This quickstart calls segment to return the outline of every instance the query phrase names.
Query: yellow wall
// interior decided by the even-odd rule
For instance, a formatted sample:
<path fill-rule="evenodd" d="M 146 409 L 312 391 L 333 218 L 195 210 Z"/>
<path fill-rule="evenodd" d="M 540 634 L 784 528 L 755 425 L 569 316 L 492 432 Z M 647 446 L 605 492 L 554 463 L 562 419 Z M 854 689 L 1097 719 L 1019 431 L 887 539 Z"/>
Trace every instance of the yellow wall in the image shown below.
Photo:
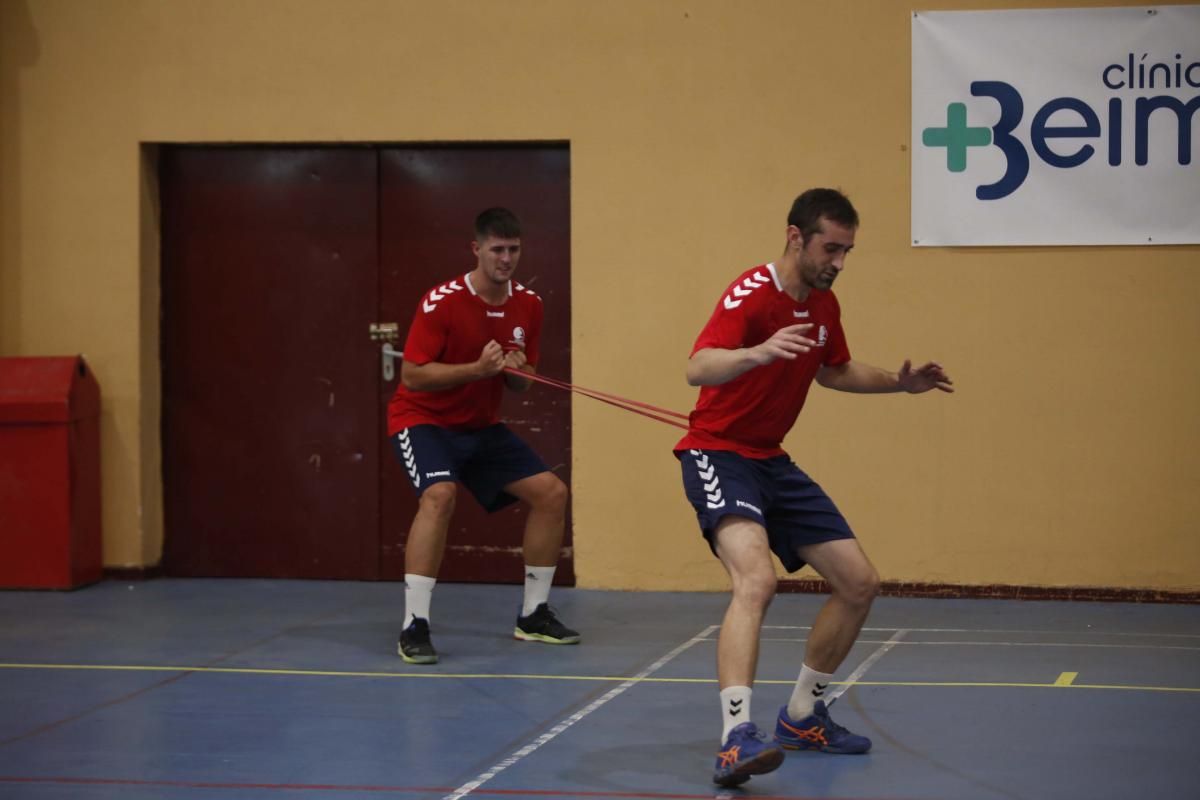
<path fill-rule="evenodd" d="M 790 199 L 809 185 L 839 185 L 852 196 L 864 221 L 839 289 L 853 354 L 895 368 L 904 357 L 941 359 L 960 387 L 953 397 L 856 397 L 817 390 L 786 446 L 840 503 L 887 580 L 1200 589 L 1199 494 L 1200 247 L 911 249 L 909 241 L 909 4 L 877 0 L 851 2 L 678 0 L 508 0 L 504 3 L 361 0 L 0 0 L 0 355 L 86 353 L 103 386 L 105 564 L 153 565 L 162 544 L 157 358 L 157 238 L 153 163 L 142 142 L 569 140 L 572 158 L 574 374 L 576 382 L 686 411 L 696 396 L 681 377 L 690 344 L 728 280 L 743 268 L 779 255 Z M 726 578 L 701 541 L 682 495 L 670 428 L 581 399 L 574 406 L 576 566 L 581 587 L 721 589 Z M 983 8 L 997 5 L 961 0 L 923 8 Z"/>

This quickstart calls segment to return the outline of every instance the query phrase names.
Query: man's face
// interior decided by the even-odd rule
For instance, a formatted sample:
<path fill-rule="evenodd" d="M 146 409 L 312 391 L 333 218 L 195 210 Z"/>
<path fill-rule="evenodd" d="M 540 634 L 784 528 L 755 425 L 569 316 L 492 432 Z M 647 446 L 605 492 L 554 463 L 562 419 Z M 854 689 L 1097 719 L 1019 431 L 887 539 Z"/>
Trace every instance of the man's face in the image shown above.
<path fill-rule="evenodd" d="M 801 246 L 799 261 L 800 273 L 803 281 L 808 287 L 829 290 L 844 267 L 844 260 L 854 245 L 856 229 L 843 226 L 822 217 L 819 222 L 820 228 L 806 243 L 799 239 Z"/>
<path fill-rule="evenodd" d="M 519 238 L 498 238 L 490 235 L 481 242 L 477 240 L 472 243 L 472 249 L 477 258 L 478 267 L 489 280 L 496 284 L 504 284 L 510 279 L 520 260 L 521 243 Z"/>

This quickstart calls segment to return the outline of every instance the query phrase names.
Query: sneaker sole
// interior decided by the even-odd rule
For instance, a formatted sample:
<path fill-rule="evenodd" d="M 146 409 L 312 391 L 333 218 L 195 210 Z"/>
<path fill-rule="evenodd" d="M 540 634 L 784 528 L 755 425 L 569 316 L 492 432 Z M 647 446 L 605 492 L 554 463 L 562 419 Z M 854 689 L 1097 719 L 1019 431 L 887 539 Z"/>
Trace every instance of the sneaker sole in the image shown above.
<path fill-rule="evenodd" d="M 774 749 L 764 751 L 754 758 L 738 764 L 726 775 L 713 777 L 714 783 L 725 788 L 730 788 L 738 786 L 748 781 L 754 775 L 765 774 L 773 771 L 781 766 L 785 757 L 781 749 Z"/>
<path fill-rule="evenodd" d="M 406 663 L 413 664 L 434 664 L 438 662 L 438 658 L 436 655 L 430 656 L 407 656 L 398 646 L 398 654 Z"/>
<path fill-rule="evenodd" d="M 799 751 L 815 751 L 833 754 L 864 754 L 870 751 L 870 747 L 862 750 L 849 750 L 805 743 L 793 743 L 787 742 L 776 737 L 775 741 L 779 746 L 788 750 Z"/>
<path fill-rule="evenodd" d="M 578 644 L 581 640 L 581 636 L 567 637 L 560 639 L 540 634 L 528 633 L 516 627 L 513 634 L 515 639 L 527 641 L 533 641 L 551 644 L 566 645 Z"/>

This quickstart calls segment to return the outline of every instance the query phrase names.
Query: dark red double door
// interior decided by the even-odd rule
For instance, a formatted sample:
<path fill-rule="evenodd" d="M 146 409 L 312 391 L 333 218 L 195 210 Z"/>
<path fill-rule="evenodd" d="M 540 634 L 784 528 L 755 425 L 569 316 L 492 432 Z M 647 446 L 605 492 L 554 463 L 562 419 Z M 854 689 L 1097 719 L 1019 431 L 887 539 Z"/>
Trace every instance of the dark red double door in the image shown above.
<path fill-rule="evenodd" d="M 432 286 L 471 269 L 472 219 L 483 208 L 499 204 L 513 209 L 524 222 L 524 252 L 517 278 L 541 294 L 546 308 L 542 373 L 570 380 L 569 157 L 566 147 L 329 148 L 179 147 L 164 150 L 161 161 L 163 437 L 165 524 L 164 569 L 170 575 L 371 579 L 402 578 L 405 536 L 417 504 L 405 474 L 390 454 L 383 411 L 399 377 L 385 378 L 382 344 L 368 335 L 372 323 L 398 323 L 400 350 L 418 300 Z M 517 507 L 488 516 L 464 495 L 451 530 L 441 579 L 508 583 L 521 580 L 520 543 L 525 511 Z M 549 388 L 537 387 L 506 400 L 504 417 L 570 485 L 570 401 Z M 574 582 L 568 518 L 566 556 L 559 570 L 560 582 Z"/>

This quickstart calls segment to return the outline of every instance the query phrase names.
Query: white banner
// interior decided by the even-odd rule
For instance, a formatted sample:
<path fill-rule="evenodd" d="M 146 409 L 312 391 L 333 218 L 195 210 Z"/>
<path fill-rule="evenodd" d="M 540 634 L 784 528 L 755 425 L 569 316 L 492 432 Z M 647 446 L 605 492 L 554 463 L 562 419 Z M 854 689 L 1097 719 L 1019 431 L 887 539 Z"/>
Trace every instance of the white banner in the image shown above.
<path fill-rule="evenodd" d="M 917 246 L 997 245 L 1164 244 L 1200 243 L 1200 78 L 1200 5 L 1155 7 L 959 12 L 913 12 L 912 26 L 912 241 Z"/>

